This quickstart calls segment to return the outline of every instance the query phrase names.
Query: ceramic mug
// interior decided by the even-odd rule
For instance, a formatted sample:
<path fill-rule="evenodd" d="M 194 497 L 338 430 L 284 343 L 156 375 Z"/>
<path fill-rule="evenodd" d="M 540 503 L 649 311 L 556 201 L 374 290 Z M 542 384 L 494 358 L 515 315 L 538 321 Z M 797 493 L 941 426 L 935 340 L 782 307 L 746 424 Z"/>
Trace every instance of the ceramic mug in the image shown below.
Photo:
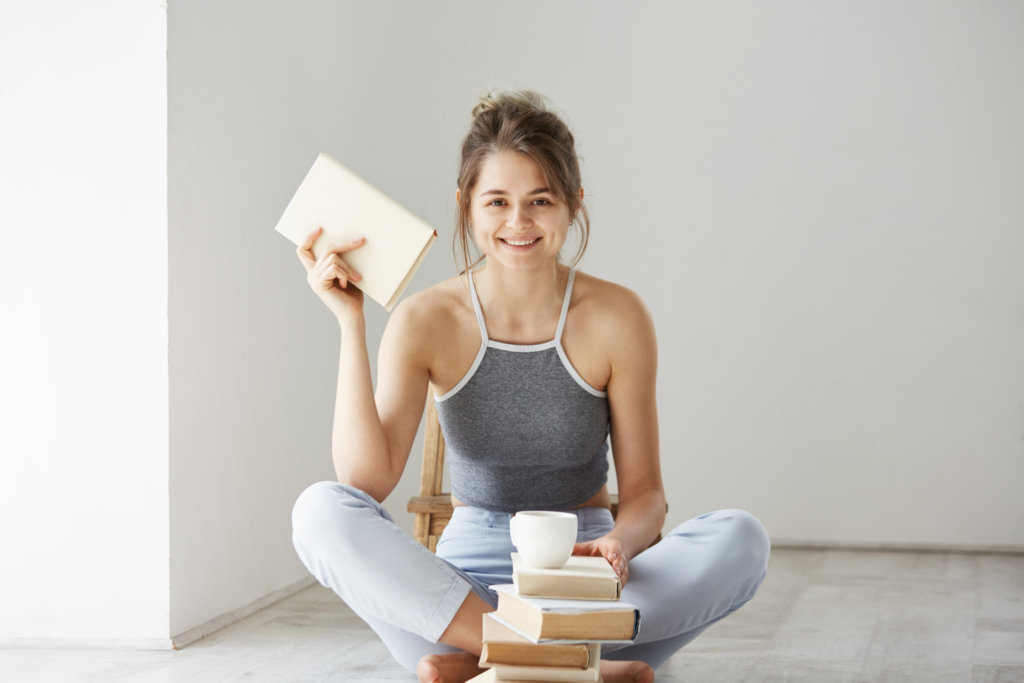
<path fill-rule="evenodd" d="M 533 568 L 559 569 L 565 565 L 571 555 L 576 539 L 578 522 L 576 514 L 563 512 L 545 511 L 521 511 L 514 515 L 510 523 L 511 539 L 517 550 L 524 565 Z"/>

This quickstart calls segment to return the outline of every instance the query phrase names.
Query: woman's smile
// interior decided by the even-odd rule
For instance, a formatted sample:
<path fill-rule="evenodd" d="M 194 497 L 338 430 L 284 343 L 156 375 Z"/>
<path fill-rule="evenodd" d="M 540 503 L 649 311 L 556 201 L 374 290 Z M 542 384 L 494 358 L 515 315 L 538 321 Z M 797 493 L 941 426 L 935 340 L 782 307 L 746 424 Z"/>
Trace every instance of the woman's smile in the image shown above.
<path fill-rule="evenodd" d="M 528 249 L 537 243 L 542 238 L 538 237 L 532 237 L 534 238 L 522 239 L 500 238 L 498 239 L 505 245 L 511 248 L 518 249 Z"/>

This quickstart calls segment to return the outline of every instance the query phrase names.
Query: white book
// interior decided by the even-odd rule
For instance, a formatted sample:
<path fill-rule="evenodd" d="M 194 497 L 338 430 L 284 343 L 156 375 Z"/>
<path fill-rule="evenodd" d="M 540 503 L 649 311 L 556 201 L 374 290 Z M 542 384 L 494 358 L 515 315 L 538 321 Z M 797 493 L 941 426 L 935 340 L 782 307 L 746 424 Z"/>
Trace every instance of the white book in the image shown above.
<path fill-rule="evenodd" d="M 525 566 L 517 552 L 511 554 L 513 565 L 513 584 L 520 595 L 555 598 L 572 598 L 615 601 L 621 599 L 621 583 L 612 567 L 603 556 L 571 556 L 561 569 L 534 568 Z"/>
<path fill-rule="evenodd" d="M 557 641 L 580 642 L 631 642 L 637 637 L 640 621 L 640 613 L 636 606 L 624 601 L 541 598 L 519 595 L 511 583 L 490 586 L 498 595 L 498 606 L 495 617 L 503 624 L 535 643 Z"/>
<path fill-rule="evenodd" d="M 586 668 L 581 668 L 525 665 L 513 665 L 495 664 L 490 667 L 494 672 L 497 681 L 543 681 L 548 683 L 563 682 L 596 683 L 600 678 L 600 645 L 596 643 L 591 643 L 587 645 L 589 649 L 590 661 Z"/>
<path fill-rule="evenodd" d="M 303 243 L 309 234 L 321 226 L 325 229 L 312 249 L 318 259 L 329 245 L 341 245 L 360 237 L 367 239 L 362 246 L 344 254 L 343 258 L 363 279 L 353 284 L 390 312 L 438 235 L 435 229 L 359 177 L 327 154 L 321 153 L 298 188 L 274 229 L 297 245 Z"/>

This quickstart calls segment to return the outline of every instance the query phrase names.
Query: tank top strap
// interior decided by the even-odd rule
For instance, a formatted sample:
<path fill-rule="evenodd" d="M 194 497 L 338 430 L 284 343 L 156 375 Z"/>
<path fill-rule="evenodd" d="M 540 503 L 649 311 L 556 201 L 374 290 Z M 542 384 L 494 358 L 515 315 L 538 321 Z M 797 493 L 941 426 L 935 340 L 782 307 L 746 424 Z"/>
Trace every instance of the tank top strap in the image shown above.
<path fill-rule="evenodd" d="M 489 340 L 482 310 L 475 287 L 473 275 L 473 271 L 468 270 L 467 273 L 472 302 L 480 331 L 482 341 L 482 345 L 486 345 Z"/>
<path fill-rule="evenodd" d="M 561 346 L 561 339 L 567 317 L 567 313 L 570 303 L 573 285 L 574 281 L 575 269 L 570 268 L 568 276 L 567 283 L 560 315 L 555 335 L 555 341 L 557 345 Z"/>

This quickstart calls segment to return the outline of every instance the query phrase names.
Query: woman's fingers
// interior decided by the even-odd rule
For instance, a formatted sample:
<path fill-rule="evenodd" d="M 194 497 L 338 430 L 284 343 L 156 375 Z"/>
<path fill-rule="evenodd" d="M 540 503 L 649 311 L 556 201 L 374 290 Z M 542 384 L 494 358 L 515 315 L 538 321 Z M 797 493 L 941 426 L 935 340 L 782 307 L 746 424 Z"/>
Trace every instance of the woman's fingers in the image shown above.
<path fill-rule="evenodd" d="M 323 232 L 323 227 L 319 227 L 308 235 L 304 241 L 296 249 L 297 254 L 309 273 L 318 263 L 312 247 Z M 322 261 L 330 256 L 344 253 L 358 248 L 365 243 L 365 238 L 359 237 L 337 246 L 329 245 L 324 251 L 320 259 Z M 353 277 L 356 282 L 362 277 Z M 353 271 L 349 271 L 354 275 L 358 275 Z"/>
<path fill-rule="evenodd" d="M 335 270 L 335 277 L 339 277 L 344 276 L 345 280 L 356 282 L 362 280 L 362 276 L 357 272 L 336 253 L 331 253 L 325 257 L 324 261 Z"/>
<path fill-rule="evenodd" d="M 300 260 L 306 268 L 307 272 L 311 270 L 316 262 L 316 258 L 313 252 L 312 248 L 318 238 L 324 229 L 319 227 L 308 235 L 304 241 L 297 247 L 296 252 Z"/>
<path fill-rule="evenodd" d="M 606 558 L 618 576 L 622 585 L 624 585 L 628 579 L 629 573 L 628 566 L 628 562 L 622 554 L 618 551 L 614 551 Z"/>
<path fill-rule="evenodd" d="M 623 586 L 629 579 L 629 563 L 623 551 L 621 543 L 616 540 L 602 538 L 594 541 L 577 543 L 574 547 L 573 555 L 600 555 L 609 563 L 618 576 Z"/>
<path fill-rule="evenodd" d="M 353 250 L 363 245 L 365 241 L 365 237 L 358 237 L 343 244 L 335 248 L 329 250 L 336 253 L 342 253 Z"/>
<path fill-rule="evenodd" d="M 362 281 L 362 276 L 347 264 L 335 252 L 324 255 L 314 266 L 310 271 L 308 279 L 314 284 L 325 290 L 333 287 L 336 279 L 342 289 L 346 288 L 348 283 Z"/>

